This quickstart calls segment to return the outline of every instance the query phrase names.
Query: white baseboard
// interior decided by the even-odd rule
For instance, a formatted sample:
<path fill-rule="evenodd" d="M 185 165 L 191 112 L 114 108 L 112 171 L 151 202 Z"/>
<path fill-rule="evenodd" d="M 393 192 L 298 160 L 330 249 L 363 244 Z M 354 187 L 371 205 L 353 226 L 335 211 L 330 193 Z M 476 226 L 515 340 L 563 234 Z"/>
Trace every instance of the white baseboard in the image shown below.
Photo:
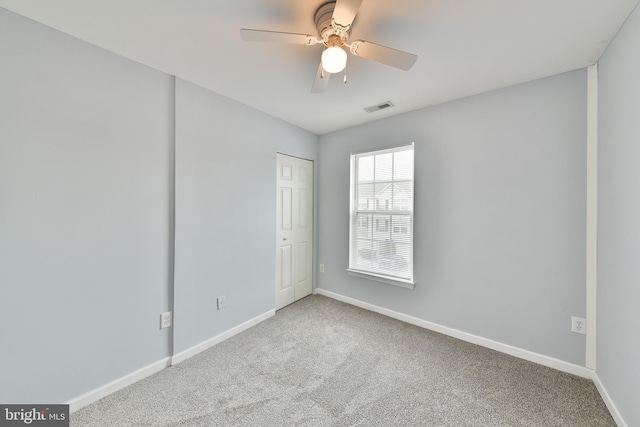
<path fill-rule="evenodd" d="M 179 353 L 174 355 L 171 361 L 171 365 L 175 365 L 229 338 L 271 317 L 275 315 L 275 308 L 265 313 L 247 321 L 210 339 Z"/>
<path fill-rule="evenodd" d="M 391 310 L 368 303 L 349 297 L 319 288 L 316 288 L 314 292 L 319 295 L 322 295 L 334 299 L 405 322 L 471 343 L 495 350 L 516 357 L 565 372 L 582 377 L 591 379 L 593 376 L 593 371 L 588 368 L 536 353 L 523 349 L 488 339 L 431 322 L 402 313 Z"/>
<path fill-rule="evenodd" d="M 70 412 L 74 412 L 108 395 L 124 388 L 138 381 L 156 373 L 170 366 L 171 358 L 167 357 L 160 360 L 135 371 L 98 388 L 86 393 L 67 402 L 69 405 Z"/>
<path fill-rule="evenodd" d="M 185 360 L 261 322 L 275 315 L 275 310 L 271 310 L 266 313 L 262 314 L 239 325 L 200 344 L 190 348 L 172 357 L 167 357 L 113 381 L 105 385 L 84 394 L 67 402 L 70 407 L 70 412 L 74 412 L 106 396 L 158 372 L 170 366 Z"/>
<path fill-rule="evenodd" d="M 598 391 L 601 396 L 618 427 L 628 427 L 628 425 L 617 408 L 596 372 L 594 372 L 592 378 L 593 381 Z"/>

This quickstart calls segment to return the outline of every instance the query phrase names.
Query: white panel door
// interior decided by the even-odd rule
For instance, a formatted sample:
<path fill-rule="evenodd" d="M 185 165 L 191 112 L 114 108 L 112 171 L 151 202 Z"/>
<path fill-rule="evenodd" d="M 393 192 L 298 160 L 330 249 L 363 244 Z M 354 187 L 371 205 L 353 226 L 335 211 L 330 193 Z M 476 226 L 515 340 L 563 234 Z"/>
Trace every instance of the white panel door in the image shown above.
<path fill-rule="evenodd" d="M 313 162 L 299 158 L 278 154 L 277 159 L 277 221 L 276 244 L 276 310 L 304 297 L 312 293 L 313 219 Z"/>

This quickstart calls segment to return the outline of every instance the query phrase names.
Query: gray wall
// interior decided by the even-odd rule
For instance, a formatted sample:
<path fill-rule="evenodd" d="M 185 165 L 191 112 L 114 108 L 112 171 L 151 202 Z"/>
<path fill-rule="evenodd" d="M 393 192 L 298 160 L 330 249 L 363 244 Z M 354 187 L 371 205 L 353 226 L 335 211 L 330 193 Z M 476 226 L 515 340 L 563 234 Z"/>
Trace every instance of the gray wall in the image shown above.
<path fill-rule="evenodd" d="M 64 402 L 169 355 L 169 330 L 159 331 L 159 313 L 169 309 L 171 184 L 172 174 L 172 81 L 169 76 L 91 46 L 0 8 L 0 221 L 0 343 L 0 403 Z"/>
<path fill-rule="evenodd" d="M 602 57 L 599 66 L 600 76 L 599 101 L 599 189 L 598 254 L 598 296 L 597 373 L 629 426 L 640 426 L 640 408 L 638 401 L 640 394 L 640 315 L 640 130 L 640 23 L 640 10 L 636 9 Z"/>
<path fill-rule="evenodd" d="M 276 150 L 316 160 L 317 136 L 181 80 L 169 76 L 77 40 L 0 8 L 0 229 L 0 403 L 65 402 L 169 356 L 173 346 L 177 353 L 274 308 L 275 276 L 275 243 Z M 170 309 L 175 291 L 174 342 L 169 329 L 159 330 L 159 314 Z M 215 297 L 226 293 L 228 306 L 224 311 L 215 311 Z M 175 284 L 173 266 L 173 211 L 176 223 Z"/>
<path fill-rule="evenodd" d="M 318 277 L 319 287 L 457 329 L 578 364 L 584 364 L 584 337 L 568 332 L 570 315 L 584 316 L 586 72 L 582 70 L 406 114 L 324 136 L 319 138 L 230 100 L 178 79 L 175 98 L 172 78 L 0 9 L 0 343 L 0 402 L 64 402 L 172 354 L 170 330 L 159 330 L 159 313 L 170 309 L 175 290 L 175 352 L 183 351 L 274 308 L 275 151 L 320 161 L 316 162 L 317 223 L 321 230 L 318 259 L 327 270 Z M 640 88 L 640 13 L 636 10 L 603 57 L 600 66 L 600 164 L 598 334 L 598 374 L 630 426 L 640 424 L 640 412 L 634 400 L 640 393 L 640 345 L 637 339 L 640 267 L 634 257 L 640 250 L 640 199 L 633 195 L 638 181 Z M 410 290 L 347 276 L 349 154 L 404 144 L 416 141 L 416 289 Z M 228 309 L 215 311 L 215 296 L 227 295 Z M 174 208 L 176 212 L 175 277 L 171 261 L 174 249 L 172 230 Z"/>
<path fill-rule="evenodd" d="M 324 263 L 326 272 L 318 275 L 318 286 L 327 290 L 483 337 L 581 365 L 585 358 L 585 336 L 570 333 L 570 315 L 585 316 L 586 84 L 586 70 L 581 70 L 401 115 L 320 137 L 319 263 Z M 415 289 L 410 290 L 347 275 L 349 206 L 349 154 L 416 142 L 415 249 Z"/>
<path fill-rule="evenodd" d="M 176 101 L 176 205 L 175 352 L 179 353 L 243 322 L 274 309 L 275 297 L 276 151 L 313 160 L 317 157 L 317 136 L 282 122 L 234 101 L 178 79 Z M 217 311 L 215 297 L 226 294 L 227 308 Z"/>

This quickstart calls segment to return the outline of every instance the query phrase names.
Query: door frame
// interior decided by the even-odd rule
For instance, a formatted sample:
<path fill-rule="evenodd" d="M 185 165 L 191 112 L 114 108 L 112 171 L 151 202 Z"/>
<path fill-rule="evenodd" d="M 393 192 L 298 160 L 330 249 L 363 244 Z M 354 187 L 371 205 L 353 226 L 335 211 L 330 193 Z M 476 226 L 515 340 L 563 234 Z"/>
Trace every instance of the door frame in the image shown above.
<path fill-rule="evenodd" d="M 315 263 L 316 221 L 316 176 L 315 178 L 316 169 L 315 160 L 278 151 L 276 153 L 276 186 L 276 232 L 274 238 L 274 248 L 276 251 L 275 258 L 275 266 L 276 268 L 273 288 L 276 294 L 274 296 L 274 303 L 277 311 L 287 305 L 313 293 L 315 289 L 316 275 Z M 310 221 L 309 230 L 310 246 L 309 244 L 310 269 L 309 273 L 310 289 L 310 293 L 300 296 L 295 294 L 296 277 L 291 277 L 293 290 L 293 301 L 281 306 L 278 305 L 279 279 L 278 269 L 281 268 L 278 257 L 281 246 L 280 225 L 281 217 L 279 211 L 281 210 L 278 204 L 281 203 L 280 196 L 280 164 L 279 160 L 280 156 L 293 159 L 309 162 L 311 169 L 309 176 L 309 189 L 311 190 L 310 211 L 308 217 Z M 295 262 L 295 255 L 292 255 L 292 262 Z"/>

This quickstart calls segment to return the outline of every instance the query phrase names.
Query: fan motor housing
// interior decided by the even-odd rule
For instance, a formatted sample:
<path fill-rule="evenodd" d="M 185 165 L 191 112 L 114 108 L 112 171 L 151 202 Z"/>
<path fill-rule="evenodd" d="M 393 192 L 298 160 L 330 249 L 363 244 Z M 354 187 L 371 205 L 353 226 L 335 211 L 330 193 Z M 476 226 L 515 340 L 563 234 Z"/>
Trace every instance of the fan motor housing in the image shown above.
<path fill-rule="evenodd" d="M 350 34 L 350 26 L 342 27 L 336 24 L 335 23 L 332 18 L 336 3 L 334 0 L 319 7 L 315 14 L 315 25 L 319 35 L 326 47 L 327 46 L 341 46 L 346 43 Z"/>

